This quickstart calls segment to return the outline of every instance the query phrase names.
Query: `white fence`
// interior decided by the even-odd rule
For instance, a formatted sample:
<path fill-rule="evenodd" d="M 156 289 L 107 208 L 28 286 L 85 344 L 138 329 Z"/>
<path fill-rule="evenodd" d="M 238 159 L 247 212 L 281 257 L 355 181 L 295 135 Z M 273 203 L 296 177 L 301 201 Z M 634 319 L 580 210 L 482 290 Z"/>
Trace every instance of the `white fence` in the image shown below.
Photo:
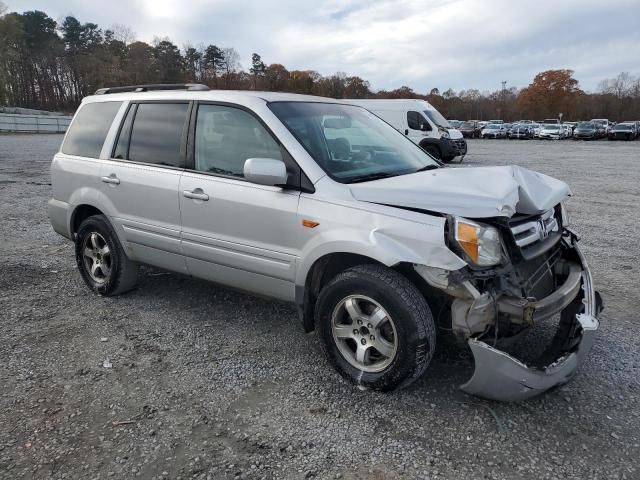
<path fill-rule="evenodd" d="M 14 132 L 37 133 L 64 133 L 71 122 L 72 116 L 40 115 L 25 115 L 0 113 L 0 132 Z"/>

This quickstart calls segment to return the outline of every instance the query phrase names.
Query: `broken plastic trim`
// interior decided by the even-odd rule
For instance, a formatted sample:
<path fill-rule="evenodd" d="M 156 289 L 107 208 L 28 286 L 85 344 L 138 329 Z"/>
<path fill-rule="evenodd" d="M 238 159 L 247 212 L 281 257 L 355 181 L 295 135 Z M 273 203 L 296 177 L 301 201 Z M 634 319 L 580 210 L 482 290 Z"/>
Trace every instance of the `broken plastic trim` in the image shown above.
<path fill-rule="evenodd" d="M 576 314 L 576 319 L 580 326 L 576 335 L 580 337 L 580 341 L 576 347 L 542 369 L 530 367 L 506 353 L 471 337 L 468 342 L 474 356 L 475 370 L 471 379 L 460 387 L 466 393 L 493 400 L 504 401 L 522 401 L 543 393 L 553 387 L 567 383 L 575 374 L 578 368 L 584 361 L 592 346 L 599 323 L 597 316 L 602 308 L 601 302 L 593 287 L 591 274 L 584 257 L 577 247 L 573 245 L 582 266 L 582 282 L 584 313 Z"/>

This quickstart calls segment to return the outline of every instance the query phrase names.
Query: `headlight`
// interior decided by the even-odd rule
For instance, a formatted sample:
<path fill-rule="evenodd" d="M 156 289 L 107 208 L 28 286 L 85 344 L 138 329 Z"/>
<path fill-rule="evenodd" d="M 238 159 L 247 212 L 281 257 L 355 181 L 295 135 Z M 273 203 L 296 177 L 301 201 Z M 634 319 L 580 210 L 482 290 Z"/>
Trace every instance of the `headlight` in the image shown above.
<path fill-rule="evenodd" d="M 562 226 L 564 227 L 568 227 L 569 225 L 569 217 L 568 212 L 564 203 L 563 201 L 560 205 L 560 209 Z"/>
<path fill-rule="evenodd" d="M 447 130 L 443 129 L 444 128 L 439 128 L 439 131 L 441 135 L 441 138 L 449 139 L 450 137 L 450 136 Z"/>
<path fill-rule="evenodd" d="M 492 266 L 500 263 L 502 256 L 500 235 L 497 229 L 488 225 L 484 225 L 462 218 L 454 217 L 454 239 L 467 258 L 477 266 Z"/>

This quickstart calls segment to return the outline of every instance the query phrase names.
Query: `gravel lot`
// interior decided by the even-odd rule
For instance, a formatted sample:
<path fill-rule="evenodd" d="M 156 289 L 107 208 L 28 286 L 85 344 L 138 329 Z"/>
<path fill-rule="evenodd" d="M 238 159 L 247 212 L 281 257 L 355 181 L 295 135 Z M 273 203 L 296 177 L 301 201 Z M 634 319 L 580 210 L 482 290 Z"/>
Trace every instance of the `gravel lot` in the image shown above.
<path fill-rule="evenodd" d="M 602 326 L 591 355 L 578 377 L 565 387 L 523 404 L 502 404 L 469 397 L 456 388 L 470 376 L 474 362 L 465 352 L 442 347 L 424 377 L 406 390 L 389 394 L 361 391 L 346 383 L 326 364 L 314 335 L 303 334 L 293 307 L 245 295 L 203 282 L 151 269 L 143 270 L 138 290 L 114 299 L 91 295 L 75 269 L 72 244 L 53 233 L 45 213 L 50 191 L 49 164 L 62 136 L 0 136 L 0 478 L 329 478 L 362 479 L 412 478 L 563 479 L 640 478 L 640 375 L 639 296 L 640 142 L 604 142 L 472 141 L 464 165 L 519 164 L 567 180 L 575 194 L 568 206 L 574 228 L 582 234 L 582 245 L 606 304 Z M 107 358 L 114 367 L 102 367 Z"/>

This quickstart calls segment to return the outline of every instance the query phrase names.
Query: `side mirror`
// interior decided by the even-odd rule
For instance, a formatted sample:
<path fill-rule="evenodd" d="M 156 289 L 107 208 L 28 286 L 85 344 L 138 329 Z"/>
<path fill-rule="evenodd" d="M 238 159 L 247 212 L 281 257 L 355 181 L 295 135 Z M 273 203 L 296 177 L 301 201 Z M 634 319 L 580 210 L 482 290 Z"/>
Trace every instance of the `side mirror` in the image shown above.
<path fill-rule="evenodd" d="M 287 182 L 287 173 L 285 163 L 281 160 L 266 158 L 250 158 L 245 161 L 243 171 L 245 179 L 256 184 L 271 186 L 284 186 Z"/>

